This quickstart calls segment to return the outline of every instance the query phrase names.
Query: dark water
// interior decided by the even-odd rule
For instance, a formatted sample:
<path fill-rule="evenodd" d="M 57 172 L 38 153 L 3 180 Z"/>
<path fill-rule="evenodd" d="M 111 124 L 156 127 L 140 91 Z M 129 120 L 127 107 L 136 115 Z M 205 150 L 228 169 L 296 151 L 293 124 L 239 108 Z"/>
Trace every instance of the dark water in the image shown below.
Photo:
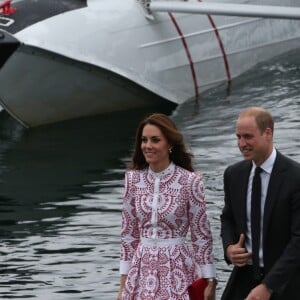
<path fill-rule="evenodd" d="M 23 128 L 2 111 L 0 117 L 0 299 L 99 299 L 107 300 L 116 299 L 119 280 L 119 240 L 123 177 L 124 171 L 129 160 L 136 126 L 148 111 L 137 111 L 68 122 L 29 130 Z M 236 147 L 234 131 L 236 115 L 242 108 L 252 105 L 262 105 L 273 113 L 276 122 L 275 133 L 275 144 L 280 151 L 300 161 L 300 51 L 289 54 L 257 67 L 234 82 L 230 96 L 226 95 L 226 87 L 220 87 L 204 94 L 197 104 L 191 100 L 173 111 L 169 108 L 164 108 L 163 112 L 171 114 L 185 136 L 186 140 L 194 154 L 195 167 L 204 175 L 207 191 L 208 212 L 212 227 L 215 243 L 215 253 L 219 279 L 217 299 L 219 299 L 230 269 L 224 262 L 219 235 L 220 226 L 219 217 L 223 202 L 222 177 L 225 166 L 242 158 Z"/>

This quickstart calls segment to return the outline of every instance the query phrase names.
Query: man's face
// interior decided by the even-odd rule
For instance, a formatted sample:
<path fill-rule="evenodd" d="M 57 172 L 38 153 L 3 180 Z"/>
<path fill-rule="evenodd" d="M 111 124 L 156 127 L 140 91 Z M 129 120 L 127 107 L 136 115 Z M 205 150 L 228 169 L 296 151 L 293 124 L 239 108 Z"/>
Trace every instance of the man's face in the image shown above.
<path fill-rule="evenodd" d="M 261 132 L 257 125 L 256 121 L 254 116 L 243 116 L 245 117 L 240 117 L 237 121 L 236 129 L 237 143 L 240 150 L 245 160 L 253 160 L 256 165 L 260 165 L 267 159 L 271 152 L 273 148 L 272 141 L 272 131 L 269 127 L 263 132 Z"/>

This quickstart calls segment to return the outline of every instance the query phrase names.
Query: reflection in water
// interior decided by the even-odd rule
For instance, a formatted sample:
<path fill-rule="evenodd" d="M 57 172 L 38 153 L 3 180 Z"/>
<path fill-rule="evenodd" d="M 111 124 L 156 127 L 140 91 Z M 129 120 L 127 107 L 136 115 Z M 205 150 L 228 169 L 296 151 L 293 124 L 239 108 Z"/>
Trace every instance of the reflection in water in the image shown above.
<path fill-rule="evenodd" d="M 219 281 L 217 296 L 220 296 L 228 277 L 231 267 L 225 265 L 220 237 L 220 221 L 219 217 L 223 206 L 223 172 L 228 165 L 243 159 L 236 145 L 235 124 L 238 113 L 243 109 L 249 106 L 262 106 L 271 111 L 275 120 L 274 142 L 278 150 L 296 160 L 300 163 L 300 118 L 300 63 L 300 51 L 295 51 L 286 56 L 274 59 L 267 64 L 263 64 L 239 78 L 233 81 L 231 95 L 226 95 L 225 86 L 207 92 L 197 105 L 192 101 L 180 106 L 173 114 L 174 120 L 179 124 L 180 128 L 185 134 L 185 138 L 191 147 L 194 154 L 196 168 L 201 171 L 205 179 L 208 210 L 213 231 Z"/>
<path fill-rule="evenodd" d="M 0 298 L 24 298 L 53 299 L 75 299 L 74 295 L 84 295 L 84 299 L 106 298 L 100 297 L 99 290 L 105 294 L 106 290 L 111 293 L 111 282 L 118 283 L 115 279 L 118 262 L 120 216 L 120 199 L 124 168 L 131 150 L 136 127 L 138 123 L 150 110 L 148 109 L 78 120 L 27 130 L 10 118 L 5 112 L 1 112 L 0 129 L 1 144 L 0 149 L 0 228 L 2 261 L 0 271 L 1 277 Z M 166 113 L 171 113 L 171 107 L 161 108 Z M 159 109 L 155 107 L 152 112 Z"/>
<path fill-rule="evenodd" d="M 138 123 L 149 111 L 134 111 L 74 121 L 27 130 L 21 127 L 4 112 L 0 112 L 0 251 L 1 255 L 0 270 L 1 281 L 0 290 L 0 298 L 58 300 L 73 299 L 96 299 L 111 300 L 116 299 L 119 281 L 119 244 L 121 205 L 123 186 L 123 174 L 131 153 L 135 130 Z M 192 100 L 180 106 L 173 112 L 172 116 L 184 134 L 185 139 L 194 154 L 195 167 L 203 174 L 205 180 L 208 211 L 213 231 L 218 272 L 220 280 L 217 296 L 218 300 L 228 276 L 230 269 L 224 262 L 221 244 L 219 236 L 220 224 L 219 216 L 223 205 L 223 189 L 222 174 L 227 165 L 241 159 L 235 140 L 235 122 L 238 112 L 243 108 L 250 105 L 262 105 L 271 110 L 275 117 L 275 142 L 279 150 L 299 161 L 300 99 L 299 94 L 300 80 L 299 51 L 260 66 L 232 83 L 231 95 L 227 96 L 224 86 L 204 94 L 197 105 Z M 171 113 L 172 109 L 159 107 L 156 111 Z"/>

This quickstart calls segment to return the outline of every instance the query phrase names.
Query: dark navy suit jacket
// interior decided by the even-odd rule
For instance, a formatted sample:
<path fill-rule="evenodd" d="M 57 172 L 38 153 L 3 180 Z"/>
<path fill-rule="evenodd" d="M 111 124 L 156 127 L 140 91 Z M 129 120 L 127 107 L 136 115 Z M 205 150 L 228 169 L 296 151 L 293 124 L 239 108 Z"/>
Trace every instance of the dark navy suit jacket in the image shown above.
<path fill-rule="evenodd" d="M 264 271 L 266 275 L 263 281 L 266 285 L 274 291 L 273 299 L 300 299 L 300 164 L 288 158 L 277 151 L 277 155 L 275 160 L 268 187 L 264 211 L 263 234 Z M 221 216 L 221 233 L 226 262 L 230 263 L 226 255 L 226 248 L 230 245 L 238 242 L 240 234 L 246 232 L 246 204 L 248 180 L 253 162 L 244 160 L 228 167 L 224 173 L 224 181 L 225 203 Z M 235 274 L 238 267 L 234 267 L 233 271 L 229 280 L 226 290 L 230 291 L 231 287 L 237 288 Z M 221 299 L 227 299 L 225 293 Z"/>

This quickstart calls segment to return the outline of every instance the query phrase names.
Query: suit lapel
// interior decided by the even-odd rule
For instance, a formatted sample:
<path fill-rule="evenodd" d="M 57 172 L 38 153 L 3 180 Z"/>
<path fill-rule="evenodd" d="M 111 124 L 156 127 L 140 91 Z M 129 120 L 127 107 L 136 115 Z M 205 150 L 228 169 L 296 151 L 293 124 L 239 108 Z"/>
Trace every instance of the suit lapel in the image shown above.
<path fill-rule="evenodd" d="M 250 172 L 252 167 L 252 163 L 249 161 L 245 161 L 246 163 L 244 164 L 240 174 L 240 195 L 243 199 L 240 199 L 240 206 L 241 212 L 240 210 L 241 222 L 242 232 L 246 234 L 247 218 L 246 214 L 247 210 L 247 200 L 248 184 Z"/>

